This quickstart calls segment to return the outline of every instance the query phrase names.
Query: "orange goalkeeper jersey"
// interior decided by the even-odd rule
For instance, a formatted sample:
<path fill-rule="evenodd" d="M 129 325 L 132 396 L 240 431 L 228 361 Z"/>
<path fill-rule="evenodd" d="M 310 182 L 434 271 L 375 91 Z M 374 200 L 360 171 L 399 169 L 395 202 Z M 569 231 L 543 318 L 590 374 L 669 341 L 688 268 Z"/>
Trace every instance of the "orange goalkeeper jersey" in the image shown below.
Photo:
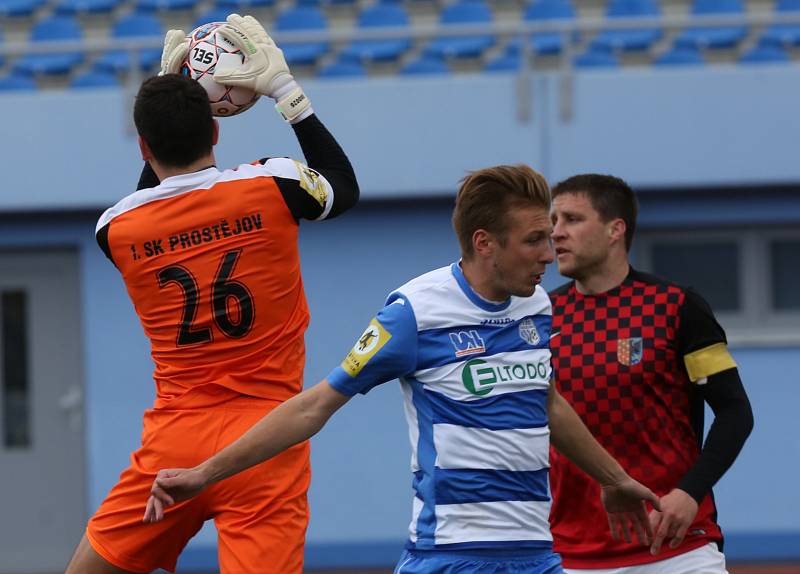
<path fill-rule="evenodd" d="M 151 347 L 157 391 L 156 408 L 205 406 L 241 394 L 283 402 L 301 390 L 305 356 L 303 337 L 310 317 L 302 283 L 298 243 L 298 219 L 323 219 L 330 213 L 334 192 L 325 177 L 298 162 L 280 157 L 220 172 L 216 167 L 164 179 L 157 187 L 136 191 L 105 212 L 97 224 L 98 242 L 120 271 Z"/>

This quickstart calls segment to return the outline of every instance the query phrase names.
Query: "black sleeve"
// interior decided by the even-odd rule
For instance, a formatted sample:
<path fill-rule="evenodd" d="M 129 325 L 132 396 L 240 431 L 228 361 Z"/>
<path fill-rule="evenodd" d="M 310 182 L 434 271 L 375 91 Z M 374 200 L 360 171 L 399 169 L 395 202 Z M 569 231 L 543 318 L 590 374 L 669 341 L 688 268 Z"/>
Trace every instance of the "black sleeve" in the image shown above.
<path fill-rule="evenodd" d="M 710 428 L 699 458 L 679 483 L 678 487 L 693 497 L 699 504 L 714 485 L 734 462 L 751 431 L 754 425 L 752 408 L 736 367 L 710 376 L 706 384 L 696 386 L 698 391 L 714 412 L 714 420 Z"/>
<path fill-rule="evenodd" d="M 151 188 L 158 186 L 160 183 L 159 179 L 148 162 L 145 161 L 136 190 Z"/>
<path fill-rule="evenodd" d="M 347 156 L 333 136 L 315 114 L 292 126 L 294 130 L 309 168 L 323 176 L 329 183 L 333 192 L 333 203 L 326 218 L 335 217 L 354 206 L 358 201 L 360 193 L 354 170 Z M 296 218 L 316 219 L 323 213 L 318 199 L 306 193 L 298 193 L 297 181 L 276 179 L 287 204 Z M 266 163 L 266 158 L 260 163 Z"/>
<path fill-rule="evenodd" d="M 682 357 L 696 350 L 705 348 L 716 343 L 727 343 L 725 332 L 716 319 L 711 308 L 704 298 L 692 289 L 684 289 L 685 297 L 679 312 L 679 318 L 677 338 L 678 349 L 678 356 Z"/>

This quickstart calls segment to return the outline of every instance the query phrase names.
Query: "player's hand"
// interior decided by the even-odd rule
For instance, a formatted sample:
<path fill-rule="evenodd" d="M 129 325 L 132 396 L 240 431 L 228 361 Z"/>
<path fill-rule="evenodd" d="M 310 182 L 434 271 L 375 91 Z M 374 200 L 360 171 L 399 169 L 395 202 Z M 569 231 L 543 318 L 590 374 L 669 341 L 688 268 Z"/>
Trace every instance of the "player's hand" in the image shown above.
<path fill-rule="evenodd" d="M 658 497 L 651 490 L 632 478 L 626 475 L 624 479 L 614 484 L 602 486 L 601 498 L 607 514 L 613 540 L 623 539 L 627 542 L 631 542 L 631 529 L 633 529 L 640 544 L 647 545 L 653 541 L 653 530 L 647 514 L 645 503 L 650 502 L 654 508 L 661 509 Z"/>
<path fill-rule="evenodd" d="M 227 17 L 227 23 L 218 29 L 218 33 L 239 48 L 245 56 L 243 64 L 239 67 L 228 69 L 215 69 L 214 80 L 221 84 L 245 87 L 267 96 L 274 97 L 280 88 L 292 82 L 293 78 L 282 52 L 258 21 L 251 16 L 243 16 L 232 14 Z"/>
<path fill-rule="evenodd" d="M 651 527 L 655 534 L 650 550 L 652 555 L 657 555 L 665 539 L 670 537 L 669 547 L 675 549 L 681 544 L 698 511 L 698 505 L 694 498 L 684 491 L 679 489 L 674 489 L 660 499 L 660 511 L 652 510 L 649 516 Z"/>
<path fill-rule="evenodd" d="M 201 471 L 196 468 L 190 469 L 165 469 L 159 471 L 151 487 L 151 493 L 146 506 L 143 522 L 159 522 L 163 517 L 165 508 L 179 502 L 193 497 L 200 493 L 207 485 L 207 480 Z"/>
<path fill-rule="evenodd" d="M 172 73 L 179 73 L 183 61 L 188 53 L 190 46 L 190 41 L 183 30 L 170 29 L 165 35 L 164 44 L 161 61 L 161 67 L 158 75 L 161 76 Z"/>

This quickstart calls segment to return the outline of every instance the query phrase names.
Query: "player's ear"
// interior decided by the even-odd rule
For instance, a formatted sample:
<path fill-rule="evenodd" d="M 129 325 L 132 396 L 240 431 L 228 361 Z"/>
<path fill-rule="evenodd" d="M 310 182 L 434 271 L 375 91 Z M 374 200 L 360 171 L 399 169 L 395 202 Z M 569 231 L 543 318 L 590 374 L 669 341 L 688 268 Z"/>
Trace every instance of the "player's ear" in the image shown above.
<path fill-rule="evenodd" d="M 472 240 L 473 250 L 476 254 L 485 256 L 489 254 L 491 250 L 493 242 L 493 238 L 491 233 L 484 229 L 478 229 L 473 233 Z"/>
<path fill-rule="evenodd" d="M 138 136 L 138 143 L 142 158 L 145 161 L 150 161 L 153 157 L 152 153 L 148 145 L 144 139 L 140 136 Z"/>
<path fill-rule="evenodd" d="M 218 141 L 219 135 L 219 123 L 217 119 L 213 119 L 214 127 L 214 132 L 212 141 L 212 145 L 216 145 Z"/>
<path fill-rule="evenodd" d="M 626 230 L 626 225 L 624 220 L 618 218 L 612 221 L 609 226 L 608 229 L 609 236 L 615 241 L 624 241 L 625 234 Z"/>

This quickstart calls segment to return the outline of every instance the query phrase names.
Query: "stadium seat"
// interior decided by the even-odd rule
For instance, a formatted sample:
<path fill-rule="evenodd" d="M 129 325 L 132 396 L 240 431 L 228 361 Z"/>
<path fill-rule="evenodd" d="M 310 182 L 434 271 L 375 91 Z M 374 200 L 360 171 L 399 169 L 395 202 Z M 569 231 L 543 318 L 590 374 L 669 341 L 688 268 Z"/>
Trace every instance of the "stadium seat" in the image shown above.
<path fill-rule="evenodd" d="M 318 6 L 327 4 L 332 5 L 355 4 L 357 0 L 296 0 L 296 6 Z"/>
<path fill-rule="evenodd" d="M 579 68 L 614 68 L 620 65 L 618 60 L 614 53 L 610 50 L 593 47 L 591 47 L 585 52 L 577 56 L 574 60 L 574 65 Z"/>
<path fill-rule="evenodd" d="M 123 0 L 60 0 L 56 6 L 56 12 L 60 14 L 104 14 L 109 13 L 122 4 Z"/>
<path fill-rule="evenodd" d="M 696 46 L 673 46 L 671 49 L 657 57 L 653 63 L 657 66 L 701 66 L 705 64 L 705 60 L 700 51 Z"/>
<path fill-rule="evenodd" d="M 12 73 L 0 78 L 0 91 L 30 91 L 37 90 L 37 85 L 34 79 L 29 76 L 23 76 L 12 72 Z"/>
<path fill-rule="evenodd" d="M 649 49 L 653 44 L 661 38 L 663 31 L 659 28 L 642 28 L 644 29 L 606 30 L 602 31 L 592 42 L 595 47 L 615 50 L 632 51 L 641 51 Z M 659 17 L 660 9 L 656 0 L 612 0 L 608 6 L 606 16 L 610 20 L 624 18 L 649 17 Z"/>
<path fill-rule="evenodd" d="M 340 59 L 326 66 L 318 73 L 318 77 L 326 79 L 347 78 L 362 78 L 368 75 L 362 64 L 356 61 L 345 59 Z"/>
<path fill-rule="evenodd" d="M 575 9 L 570 0 L 537 0 L 525 6 L 523 17 L 524 22 L 539 22 L 551 20 L 575 20 Z M 531 39 L 534 51 L 538 54 L 552 54 L 559 53 L 563 47 L 564 35 L 554 32 L 549 33 L 534 34 Z"/>
<path fill-rule="evenodd" d="M 511 49 L 507 48 L 505 52 L 490 61 L 484 66 L 483 70 L 490 73 L 497 72 L 501 72 L 520 71 L 522 60 L 518 46 L 516 49 L 512 48 Z"/>
<path fill-rule="evenodd" d="M 5 62 L 5 58 L 1 53 L 0 55 L 0 68 L 2 68 Z M 3 31 L 1 27 L 0 30 L 0 45 L 2 45 L 4 40 L 3 37 Z"/>
<path fill-rule="evenodd" d="M 746 28 L 742 26 L 730 26 L 712 27 L 702 27 L 688 28 L 677 38 L 677 43 L 682 46 L 694 46 L 712 48 L 729 48 L 737 45 L 746 35 Z M 701 16 L 741 14 L 745 13 L 743 0 L 694 0 L 691 11 L 693 15 Z"/>
<path fill-rule="evenodd" d="M 344 49 L 343 54 L 347 57 L 359 61 L 395 61 L 412 46 L 410 38 L 396 38 L 398 39 L 372 40 L 357 40 L 351 43 Z M 376 4 L 362 11 L 358 18 L 357 25 L 358 30 L 372 30 L 389 27 L 398 28 L 408 28 L 410 23 L 408 14 L 402 6 L 387 4 Z"/>
<path fill-rule="evenodd" d="M 162 38 L 164 33 L 160 21 L 152 14 L 135 12 L 123 17 L 114 24 L 110 36 L 115 39 L 146 38 L 154 37 Z M 121 72 L 128 71 L 131 67 L 131 56 L 128 51 L 109 51 L 100 57 L 95 64 L 97 70 L 108 72 Z M 160 61 L 162 48 L 154 48 L 139 51 L 139 67 L 144 70 L 153 69 Z"/>
<path fill-rule="evenodd" d="M 198 0 L 138 0 L 136 6 L 139 11 L 181 11 L 194 9 L 198 2 Z"/>
<path fill-rule="evenodd" d="M 7 17 L 24 17 L 32 15 L 37 10 L 45 4 L 47 0 L 0 0 L 0 16 Z"/>
<path fill-rule="evenodd" d="M 273 29 L 277 32 L 294 32 L 322 30 L 327 30 L 327 21 L 321 12 L 316 8 L 308 6 L 290 8 L 281 13 L 275 21 Z M 281 41 L 280 45 L 288 64 L 301 64 L 314 65 L 320 57 L 328 51 L 328 42 L 320 42 L 290 43 Z"/>
<path fill-rule="evenodd" d="M 477 35 L 473 36 L 445 37 L 435 38 L 424 50 L 425 55 L 441 58 L 468 58 L 481 56 L 483 52 L 494 44 L 495 38 L 491 35 Z M 462 0 L 446 7 L 440 15 L 439 23 L 443 26 L 453 26 L 473 24 L 491 24 L 493 20 L 492 14 L 488 6 L 481 0 Z"/>
<path fill-rule="evenodd" d="M 61 53 L 28 54 L 17 61 L 13 67 L 14 71 L 23 74 L 63 75 L 70 72 L 83 61 L 84 55 L 80 52 L 59 52 Z M 80 41 L 83 35 L 79 24 L 74 18 L 69 16 L 58 15 L 43 19 L 36 23 L 30 32 L 30 41 L 34 43 L 60 41 Z"/>
<path fill-rule="evenodd" d="M 739 63 L 747 64 L 789 63 L 790 59 L 782 45 L 773 43 L 769 41 L 761 40 L 751 49 L 742 55 L 739 59 Z"/>
<path fill-rule="evenodd" d="M 768 27 L 761 39 L 769 43 L 778 44 L 786 46 L 796 46 L 800 45 L 800 24 L 775 24 Z M 795 15 L 800 15 L 800 0 L 777 0 L 775 10 L 777 15 L 793 13 Z"/>
<path fill-rule="evenodd" d="M 442 59 L 428 56 L 424 56 L 408 63 L 400 69 L 400 75 L 408 76 L 425 75 L 445 75 L 450 73 L 448 66 Z"/>
<path fill-rule="evenodd" d="M 96 70 L 91 71 L 78 75 L 70 81 L 70 87 L 74 89 L 85 89 L 100 88 L 119 87 L 120 83 L 114 74 L 106 71 Z"/>
<path fill-rule="evenodd" d="M 216 0 L 216 8 L 227 10 L 229 14 L 232 13 L 242 13 L 250 8 L 258 8 L 271 6 L 275 5 L 276 0 Z"/>
<path fill-rule="evenodd" d="M 210 9 L 200 14 L 193 22 L 192 27 L 194 29 L 209 23 L 216 22 L 226 22 L 227 16 L 233 13 L 238 13 L 236 10 L 230 7 L 223 7 L 219 6 Z"/>

